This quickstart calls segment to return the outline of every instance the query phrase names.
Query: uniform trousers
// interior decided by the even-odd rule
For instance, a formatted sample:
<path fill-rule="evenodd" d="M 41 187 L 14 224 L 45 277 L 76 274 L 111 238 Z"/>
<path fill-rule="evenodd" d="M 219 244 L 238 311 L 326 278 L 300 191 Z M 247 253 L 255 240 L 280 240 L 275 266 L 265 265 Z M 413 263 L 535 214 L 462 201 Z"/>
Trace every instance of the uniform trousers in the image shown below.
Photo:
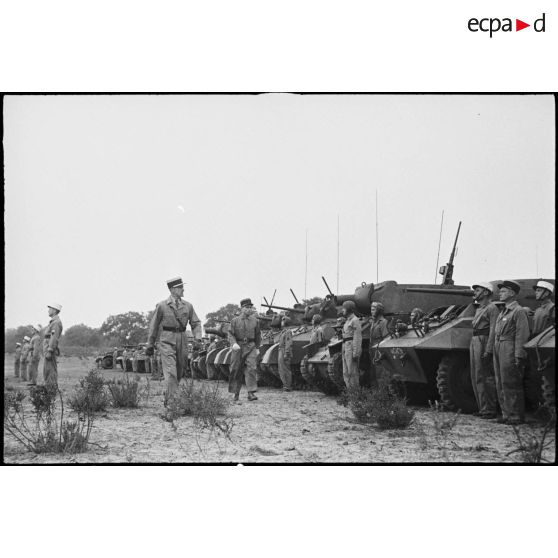
<path fill-rule="evenodd" d="M 488 339 L 488 335 L 479 335 L 472 338 L 470 346 L 470 358 L 471 380 L 480 415 L 496 414 L 498 410 L 498 406 L 496 388 L 496 382 L 493 362 L 493 358 L 483 359 Z"/>
<path fill-rule="evenodd" d="M 358 361 L 353 360 L 353 341 L 350 340 L 343 343 L 342 357 L 343 367 L 343 377 L 346 387 L 350 389 L 359 387 L 359 372 Z"/>
<path fill-rule="evenodd" d="M 495 342 L 494 353 L 494 367 L 497 393 L 502 413 L 503 419 L 524 420 L 525 410 L 525 405 L 523 384 L 524 366 L 516 366 L 515 361 L 515 342 L 512 340 L 501 340 Z"/>
<path fill-rule="evenodd" d="M 292 374 L 290 364 L 291 366 L 291 356 L 286 356 L 283 348 L 278 348 L 278 364 L 279 374 L 284 388 L 291 389 L 292 385 Z"/>
<path fill-rule="evenodd" d="M 188 360 L 187 356 L 188 352 L 187 338 L 185 333 L 181 332 L 176 332 L 171 335 L 167 334 L 159 343 L 159 351 L 162 365 L 162 369 L 166 384 L 165 403 L 176 394 L 180 380 L 185 376 L 188 364 Z"/>
<path fill-rule="evenodd" d="M 240 393 L 243 380 L 245 381 L 248 392 L 253 392 L 257 391 L 257 375 L 256 368 L 259 351 L 254 342 L 248 342 L 246 343 L 240 343 L 240 350 L 232 351 L 230 370 L 228 391 L 237 395 Z"/>

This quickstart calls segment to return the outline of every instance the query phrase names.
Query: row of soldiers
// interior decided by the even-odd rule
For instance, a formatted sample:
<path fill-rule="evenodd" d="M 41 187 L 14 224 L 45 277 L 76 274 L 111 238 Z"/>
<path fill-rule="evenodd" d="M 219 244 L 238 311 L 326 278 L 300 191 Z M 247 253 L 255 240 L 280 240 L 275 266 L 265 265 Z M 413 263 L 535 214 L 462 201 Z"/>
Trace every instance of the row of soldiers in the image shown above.
<path fill-rule="evenodd" d="M 30 387 L 38 384 L 38 372 L 40 360 L 44 355 L 43 374 L 44 383 L 47 387 L 58 388 L 58 378 L 57 359 L 60 353 L 58 345 L 63 329 L 62 323 L 59 316 L 62 306 L 57 303 L 53 303 L 47 306 L 50 322 L 44 329 L 40 324 L 32 326 L 31 336 L 25 335 L 21 343 L 16 341 L 14 369 L 15 377 L 27 382 Z"/>

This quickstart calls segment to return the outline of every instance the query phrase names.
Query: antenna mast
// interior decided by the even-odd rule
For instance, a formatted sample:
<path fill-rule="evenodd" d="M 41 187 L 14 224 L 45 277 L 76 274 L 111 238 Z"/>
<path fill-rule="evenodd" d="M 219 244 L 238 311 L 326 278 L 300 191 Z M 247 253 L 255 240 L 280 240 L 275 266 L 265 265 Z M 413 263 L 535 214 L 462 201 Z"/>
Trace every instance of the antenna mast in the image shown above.
<path fill-rule="evenodd" d="M 340 238 L 339 231 L 339 213 L 337 216 L 337 280 L 336 293 L 339 294 L 339 261 L 340 245 L 339 236 Z"/>
<path fill-rule="evenodd" d="M 442 234 L 444 212 L 444 210 L 443 209 L 442 211 L 441 222 L 439 240 L 438 251 L 436 264 L 435 275 L 434 284 L 436 284 L 437 276 L 439 267 L 439 259 L 441 242 Z"/>
<path fill-rule="evenodd" d="M 538 247 L 536 244 L 535 248 L 536 270 L 536 274 L 537 278 L 539 276 L 538 271 Z"/>
<path fill-rule="evenodd" d="M 376 278 L 376 283 L 380 282 L 379 281 L 379 250 L 378 229 L 378 192 L 376 188 L 376 244 L 376 272 L 377 277 Z"/>
<path fill-rule="evenodd" d="M 304 291 L 304 298 L 307 299 L 307 274 L 308 254 L 308 229 L 306 229 L 305 255 L 305 270 Z"/>

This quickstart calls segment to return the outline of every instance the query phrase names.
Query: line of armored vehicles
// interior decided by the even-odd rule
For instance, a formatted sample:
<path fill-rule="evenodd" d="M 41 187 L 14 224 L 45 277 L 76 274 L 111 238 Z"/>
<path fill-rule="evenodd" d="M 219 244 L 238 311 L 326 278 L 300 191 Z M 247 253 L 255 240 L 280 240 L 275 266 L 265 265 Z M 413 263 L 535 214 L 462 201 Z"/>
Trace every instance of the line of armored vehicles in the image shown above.
<path fill-rule="evenodd" d="M 477 410 L 470 374 L 469 349 L 472 336 L 472 321 L 475 311 L 471 285 L 455 285 L 452 277 L 457 236 L 449 262 L 439 270 L 444 277 L 440 284 L 411 284 L 386 281 L 375 284 L 363 282 L 352 294 L 334 295 L 323 278 L 329 292 L 322 301 L 305 306 L 297 303 L 292 307 L 280 307 L 264 301 L 267 312 L 259 314 L 262 332 L 258 371 L 258 385 L 281 387 L 278 365 L 279 339 L 282 315 L 289 316 L 292 335 L 292 359 L 293 387 L 320 390 L 329 395 L 337 395 L 343 390 L 341 325 L 342 304 L 352 300 L 356 308 L 355 314 L 361 319 L 363 343 L 359 365 L 362 386 L 370 385 L 371 360 L 401 389 L 412 403 L 423 404 L 438 400 L 448 409 L 471 413 Z M 529 383 L 526 387 L 527 404 L 533 411 L 542 404 L 555 406 L 555 326 L 551 325 L 525 345 L 529 358 Z M 227 339 L 227 322 L 219 322 L 216 327 L 206 327 L 205 332 L 211 336 L 207 347 L 192 355 L 191 372 L 195 378 L 215 380 L 228 380 L 232 352 Z M 374 301 L 384 305 L 384 315 L 389 321 L 388 334 L 370 347 L 371 305 Z M 530 314 L 537 306 L 534 288 L 539 279 L 513 279 L 522 287 L 516 299 Z M 320 315 L 323 341 L 311 343 L 312 317 Z M 493 280 L 495 304 L 499 304 L 497 286 L 502 280 Z M 411 317 L 412 312 L 418 308 L 421 312 Z M 553 284 L 553 279 L 543 279 Z"/>

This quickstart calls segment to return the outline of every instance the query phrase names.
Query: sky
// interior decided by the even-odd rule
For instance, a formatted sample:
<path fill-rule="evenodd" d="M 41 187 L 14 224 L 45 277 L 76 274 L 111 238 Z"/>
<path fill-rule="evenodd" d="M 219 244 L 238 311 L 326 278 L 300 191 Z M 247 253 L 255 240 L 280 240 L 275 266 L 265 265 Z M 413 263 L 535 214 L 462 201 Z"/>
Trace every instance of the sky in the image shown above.
<path fill-rule="evenodd" d="M 336 293 L 352 293 L 360 283 L 393 280 L 403 283 L 434 283 L 442 210 L 444 214 L 439 266 L 448 261 L 458 224 L 462 222 L 454 273 L 456 285 L 503 278 L 555 277 L 555 107 L 552 95 L 266 95 L 9 96 L 4 98 L 5 260 L 5 327 L 48 322 L 46 304 L 61 303 L 64 327 L 82 323 L 98 328 L 108 316 L 129 311 L 148 311 L 168 296 L 167 278 L 183 276 L 186 295 L 200 318 L 226 304 L 249 296 L 257 304 L 277 290 L 275 304 L 291 306 L 291 287 L 298 298 L 326 295 L 322 275 Z M 339 225 L 339 283 L 337 279 L 338 221 Z"/>

